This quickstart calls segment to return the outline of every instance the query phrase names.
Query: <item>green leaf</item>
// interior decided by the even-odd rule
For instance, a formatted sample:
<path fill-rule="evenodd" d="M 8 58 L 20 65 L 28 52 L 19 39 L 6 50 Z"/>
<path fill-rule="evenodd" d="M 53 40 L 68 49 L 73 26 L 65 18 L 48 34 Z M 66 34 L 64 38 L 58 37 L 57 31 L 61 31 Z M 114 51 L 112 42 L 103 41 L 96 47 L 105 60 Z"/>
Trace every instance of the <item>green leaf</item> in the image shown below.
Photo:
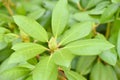
<path fill-rule="evenodd" d="M 73 71 L 67 70 L 65 70 L 65 75 L 67 76 L 68 80 L 86 80 L 83 76 Z"/>
<path fill-rule="evenodd" d="M 111 28 L 109 41 L 113 44 L 116 45 L 118 45 L 118 40 L 119 42 L 118 38 L 118 34 L 120 34 L 119 32 L 120 28 L 119 26 L 120 24 L 120 20 L 115 20 L 113 26 Z M 113 34 L 113 32 L 114 32 L 114 33 Z"/>
<path fill-rule="evenodd" d="M 96 19 L 89 15 L 89 12 L 78 12 L 80 13 L 75 13 L 73 16 L 74 19 L 78 21 L 83 21 L 81 22 L 88 21 L 95 22 L 99 23 L 100 22 L 98 18 L 96 18 Z"/>
<path fill-rule="evenodd" d="M 112 4 L 108 6 L 108 7 L 103 13 L 100 20 L 102 24 L 103 23 L 104 23 L 108 21 L 112 18 L 119 7 L 119 5 L 117 4 Z"/>
<path fill-rule="evenodd" d="M 16 66 L 18 64 L 9 64 L 8 61 L 9 63 L 9 58 L 5 60 L 4 60 L 0 66 L 0 73 L 1 73 L 12 68 Z"/>
<path fill-rule="evenodd" d="M 47 33 L 42 26 L 33 19 L 23 16 L 17 15 L 15 16 L 13 16 L 15 22 L 21 29 L 32 37 L 35 38 L 35 39 L 43 42 L 47 42 L 48 41 L 48 37 Z"/>
<path fill-rule="evenodd" d="M 70 43 L 63 48 L 64 49 L 70 50 L 73 54 L 78 55 L 97 55 L 101 53 L 102 51 L 107 50 L 114 47 L 115 46 L 111 44 L 107 41 L 99 39 L 88 39 L 86 40 L 81 40 Z"/>
<path fill-rule="evenodd" d="M 36 10 L 28 14 L 28 18 L 29 17 L 36 20 L 40 18 L 45 12 L 45 9 L 41 8 L 42 9 Z"/>
<path fill-rule="evenodd" d="M 12 18 L 7 15 L 3 13 L 0 13 L 0 21 L 9 22 L 13 22 Z"/>
<path fill-rule="evenodd" d="M 33 80 L 32 76 L 29 76 L 29 77 L 24 80 Z"/>
<path fill-rule="evenodd" d="M 115 72 L 112 66 L 108 65 L 106 65 L 107 74 L 109 78 L 109 80 L 118 80 Z"/>
<path fill-rule="evenodd" d="M 17 43 L 14 47 L 13 45 L 13 49 L 16 50 L 10 57 L 9 63 L 16 63 L 20 62 L 25 61 L 34 57 L 39 54 L 40 54 L 46 50 L 46 48 L 38 44 L 32 43 L 22 43 L 18 44 Z"/>
<path fill-rule="evenodd" d="M 88 5 L 87 3 L 86 9 L 92 8 L 93 7 L 102 1 L 104 0 L 89 0 Z"/>
<path fill-rule="evenodd" d="M 68 21 L 69 15 L 67 2 L 69 1 L 66 0 L 59 0 L 54 9 L 53 8 L 52 19 L 52 30 L 55 37 L 59 36 L 64 30 L 64 28 L 65 28 Z"/>
<path fill-rule="evenodd" d="M 54 62 L 58 65 L 60 65 L 66 67 L 70 67 L 72 61 L 74 57 L 74 55 L 69 51 L 60 49 L 60 50 L 55 51 L 53 55 Z"/>
<path fill-rule="evenodd" d="M 0 74 L 0 80 L 14 80 L 23 76 L 27 75 L 30 71 L 29 69 L 21 67 L 16 67 L 5 71 L 1 73 Z"/>
<path fill-rule="evenodd" d="M 120 0 L 111 0 L 113 4 L 114 3 L 119 3 L 120 1 Z"/>
<path fill-rule="evenodd" d="M 96 58 L 96 56 L 81 56 L 78 60 L 76 67 L 76 71 L 80 73 L 82 75 L 87 75 L 91 70 L 91 68 Z"/>
<path fill-rule="evenodd" d="M 119 30 L 117 42 L 117 50 L 119 58 L 120 58 L 120 30 Z"/>
<path fill-rule="evenodd" d="M 105 50 L 107 51 L 102 51 L 104 52 L 99 55 L 102 60 L 111 65 L 116 65 L 117 57 L 117 53 L 116 53 L 114 49 L 114 51 L 112 50 Z"/>
<path fill-rule="evenodd" d="M 84 37 L 88 35 L 92 30 L 92 26 L 93 26 L 92 22 L 80 22 L 82 23 L 78 23 L 73 26 L 67 31 L 65 33 L 63 36 L 62 40 L 61 40 L 60 44 L 64 45 L 68 43 L 76 40 Z"/>
<path fill-rule="evenodd" d="M 110 76 L 107 75 L 107 73 L 105 65 L 103 65 L 99 60 L 94 66 L 91 72 L 90 76 L 90 80 L 107 80 L 109 78 L 110 80 Z"/>
<path fill-rule="evenodd" d="M 57 78 L 57 73 L 58 75 L 57 69 L 57 65 L 53 63 L 55 62 L 52 60 L 52 54 L 49 58 L 48 56 L 46 57 L 41 58 L 40 62 L 39 62 L 33 72 L 33 80 L 56 80 Z"/>

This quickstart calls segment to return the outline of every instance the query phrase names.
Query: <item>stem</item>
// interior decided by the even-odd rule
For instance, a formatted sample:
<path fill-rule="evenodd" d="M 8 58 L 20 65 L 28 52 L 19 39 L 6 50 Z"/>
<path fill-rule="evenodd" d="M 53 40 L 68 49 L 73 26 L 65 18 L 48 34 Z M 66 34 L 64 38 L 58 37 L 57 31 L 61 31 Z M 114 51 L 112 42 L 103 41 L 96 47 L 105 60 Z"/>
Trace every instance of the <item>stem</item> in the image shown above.
<path fill-rule="evenodd" d="M 110 30 L 111 23 L 108 23 L 107 25 L 106 34 L 105 35 L 107 40 L 109 38 Z"/>
<path fill-rule="evenodd" d="M 93 32 L 95 37 L 97 34 L 96 28 L 100 25 L 98 24 L 93 24 Z"/>
<path fill-rule="evenodd" d="M 81 5 L 78 1 L 77 4 L 77 6 L 79 10 L 84 11 L 86 11 Z"/>
<path fill-rule="evenodd" d="M 13 12 L 10 6 L 12 2 L 9 0 L 2 0 L 3 3 L 6 8 L 11 16 L 13 15 Z"/>

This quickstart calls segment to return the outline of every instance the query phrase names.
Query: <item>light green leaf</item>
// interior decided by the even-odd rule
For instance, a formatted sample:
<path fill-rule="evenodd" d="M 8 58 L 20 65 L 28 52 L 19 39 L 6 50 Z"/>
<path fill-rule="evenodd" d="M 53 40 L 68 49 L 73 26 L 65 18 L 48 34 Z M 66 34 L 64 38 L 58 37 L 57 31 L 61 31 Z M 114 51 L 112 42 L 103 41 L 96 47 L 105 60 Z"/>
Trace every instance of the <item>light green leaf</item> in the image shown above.
<path fill-rule="evenodd" d="M 67 76 L 68 80 L 86 80 L 83 76 L 73 71 L 67 70 L 65 70 L 65 75 Z"/>
<path fill-rule="evenodd" d="M 53 63 L 55 62 L 52 60 L 52 54 L 49 58 L 48 56 L 46 57 L 41 58 L 40 62 L 39 62 L 33 72 L 33 80 L 56 80 L 57 78 L 57 72 L 58 74 L 57 69 L 57 65 Z"/>
<path fill-rule="evenodd" d="M 80 13 L 75 13 L 73 16 L 74 19 L 78 21 L 83 21 L 81 22 L 88 21 L 95 22 L 99 23 L 100 22 L 98 17 L 97 19 L 96 17 L 96 19 L 89 15 L 89 12 L 78 12 Z"/>
<path fill-rule="evenodd" d="M 115 72 L 112 66 L 108 65 L 106 65 L 107 74 L 109 78 L 109 80 L 118 80 Z"/>
<path fill-rule="evenodd" d="M 39 54 L 40 54 L 46 50 L 46 48 L 38 44 L 32 43 L 19 43 L 21 44 L 17 44 L 12 48 L 16 50 L 10 57 L 9 63 L 16 63 L 20 62 L 25 61 L 34 57 Z"/>
<path fill-rule="evenodd" d="M 81 56 L 78 60 L 76 67 L 76 71 L 83 75 L 84 75 L 88 74 L 91 70 L 91 68 L 96 58 L 96 56 Z"/>
<path fill-rule="evenodd" d="M 76 40 L 84 37 L 88 35 L 92 30 L 93 23 L 91 22 L 80 22 L 82 23 L 78 23 L 73 26 L 67 31 L 65 33 L 63 36 L 62 40 L 61 40 L 60 44 L 64 45 L 68 43 Z"/>
<path fill-rule="evenodd" d="M 105 50 L 107 51 L 102 51 L 104 52 L 99 55 L 102 60 L 111 65 L 116 65 L 117 57 L 117 53 L 116 53 L 114 49 L 114 51 L 112 50 Z"/>
<path fill-rule="evenodd" d="M 66 67 L 70 67 L 72 61 L 74 57 L 74 55 L 69 51 L 60 49 L 60 50 L 55 51 L 55 53 L 53 55 L 54 62 L 58 65 L 60 65 Z"/>
<path fill-rule="evenodd" d="M 13 22 L 12 18 L 5 14 L 1 12 L 0 15 L 0 21 L 8 22 L 9 24 L 9 22 Z"/>
<path fill-rule="evenodd" d="M 119 58 L 120 58 L 120 30 L 119 30 L 117 42 L 117 50 Z"/>
<path fill-rule="evenodd" d="M 110 80 L 110 76 L 106 75 L 109 73 L 107 73 L 105 65 L 103 65 L 99 60 L 94 66 L 91 72 L 90 76 L 90 80 L 107 80 L 109 78 Z"/>
<path fill-rule="evenodd" d="M 5 60 L 4 60 L 0 66 L 0 73 L 4 72 L 4 71 L 12 68 L 16 66 L 18 64 L 9 64 L 8 61 L 9 63 L 9 58 Z"/>
<path fill-rule="evenodd" d="M 14 80 L 23 76 L 27 75 L 30 71 L 29 69 L 21 67 L 16 67 L 5 71 L 1 73 L 0 74 L 0 80 Z"/>
<path fill-rule="evenodd" d="M 120 2 L 120 0 L 110 0 L 114 3 L 116 3 Z"/>
<path fill-rule="evenodd" d="M 29 77 L 24 80 L 33 80 L 32 76 L 29 76 Z"/>
<path fill-rule="evenodd" d="M 102 24 L 103 23 L 104 23 L 110 20 L 111 20 L 111 19 L 119 7 L 119 5 L 117 4 L 112 4 L 107 7 L 109 8 L 106 8 L 106 9 L 103 13 L 100 20 Z"/>
<path fill-rule="evenodd" d="M 93 7 L 102 1 L 104 0 L 89 0 L 88 5 L 87 3 L 86 9 L 92 8 Z"/>
<path fill-rule="evenodd" d="M 15 22 L 25 33 L 29 34 L 29 35 L 37 40 L 44 42 L 47 42 L 48 41 L 48 37 L 47 33 L 42 26 L 33 19 L 23 16 L 17 15 L 15 16 L 13 16 Z"/>
<path fill-rule="evenodd" d="M 68 1 L 66 0 L 59 0 L 54 9 L 53 8 L 52 19 L 52 30 L 55 37 L 59 36 L 64 30 L 65 27 L 68 21 L 69 15 L 68 8 L 68 4 L 67 6 Z"/>
<path fill-rule="evenodd" d="M 107 41 L 99 39 L 88 39 L 86 40 L 81 40 L 70 43 L 63 48 L 64 49 L 70 50 L 73 54 L 78 55 L 97 55 L 101 53 L 102 51 L 107 50 L 114 47 L 115 46 L 111 44 Z"/>
<path fill-rule="evenodd" d="M 40 18 L 45 12 L 45 9 L 41 8 L 41 9 L 36 10 L 28 14 L 27 16 L 31 18 L 36 20 Z"/>

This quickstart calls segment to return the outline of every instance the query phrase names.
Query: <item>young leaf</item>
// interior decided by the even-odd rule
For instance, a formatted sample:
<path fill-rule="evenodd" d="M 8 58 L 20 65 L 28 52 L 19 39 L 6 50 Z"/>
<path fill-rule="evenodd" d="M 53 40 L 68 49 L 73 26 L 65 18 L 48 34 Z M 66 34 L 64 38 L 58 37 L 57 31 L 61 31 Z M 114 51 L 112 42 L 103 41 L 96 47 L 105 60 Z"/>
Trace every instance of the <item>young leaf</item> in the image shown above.
<path fill-rule="evenodd" d="M 69 14 L 68 9 L 68 4 L 67 6 L 68 0 L 59 0 L 54 9 L 53 8 L 52 19 L 52 30 L 55 37 L 59 36 L 63 31 L 68 21 Z"/>
<path fill-rule="evenodd" d="M 111 65 L 116 65 L 117 59 L 117 53 L 116 53 L 114 49 L 114 51 L 112 50 L 105 50 L 107 51 L 102 51 L 104 52 L 99 55 L 102 60 Z"/>
<path fill-rule="evenodd" d="M 39 62 L 33 72 L 33 80 L 56 80 L 57 78 L 57 72 L 58 74 L 57 69 L 56 63 L 55 65 L 52 59 L 52 54 L 49 58 L 48 56 L 46 57 L 41 58 L 40 62 Z"/>
<path fill-rule="evenodd" d="M 43 42 L 47 42 L 48 41 L 48 37 L 47 33 L 42 26 L 33 19 L 23 16 L 17 15 L 15 16 L 13 16 L 15 22 L 21 29 L 32 37 L 35 38 L 35 39 Z"/>
<path fill-rule="evenodd" d="M 30 72 L 30 70 L 26 68 L 20 67 L 16 67 L 5 71 L 1 73 L 0 74 L 0 80 L 16 80 L 16 79 L 26 75 Z"/>
<path fill-rule="evenodd" d="M 25 61 L 34 57 L 39 54 L 40 54 L 46 50 L 46 48 L 38 44 L 32 43 L 21 43 L 16 45 L 12 48 L 15 50 L 16 50 L 10 57 L 9 63 L 16 63 L 20 62 Z"/>
<path fill-rule="evenodd" d="M 86 80 L 83 76 L 73 71 L 67 70 L 65 70 L 65 75 L 67 76 L 68 80 Z"/>
<path fill-rule="evenodd" d="M 61 40 L 60 44 L 64 45 L 68 43 L 76 40 L 82 38 L 86 36 L 91 32 L 93 24 L 91 23 L 93 22 L 80 22 L 82 23 L 78 23 L 73 26 L 67 31 L 65 33 L 63 36 L 62 40 Z"/>
<path fill-rule="evenodd" d="M 54 62 L 58 65 L 60 65 L 66 67 L 70 67 L 72 60 L 74 57 L 74 55 L 69 51 L 60 49 L 60 50 L 55 51 L 55 53 L 53 55 Z"/>
<path fill-rule="evenodd" d="M 70 50 L 73 54 L 78 55 L 97 55 L 101 53 L 102 51 L 107 50 L 114 47 L 115 46 L 111 44 L 107 41 L 99 39 L 89 39 L 87 40 L 81 40 L 70 43 L 63 48 L 64 49 Z"/>
<path fill-rule="evenodd" d="M 108 7 L 103 13 L 100 20 L 102 24 L 103 23 L 104 23 L 111 19 L 119 7 L 119 5 L 117 4 L 112 4 L 108 6 Z"/>

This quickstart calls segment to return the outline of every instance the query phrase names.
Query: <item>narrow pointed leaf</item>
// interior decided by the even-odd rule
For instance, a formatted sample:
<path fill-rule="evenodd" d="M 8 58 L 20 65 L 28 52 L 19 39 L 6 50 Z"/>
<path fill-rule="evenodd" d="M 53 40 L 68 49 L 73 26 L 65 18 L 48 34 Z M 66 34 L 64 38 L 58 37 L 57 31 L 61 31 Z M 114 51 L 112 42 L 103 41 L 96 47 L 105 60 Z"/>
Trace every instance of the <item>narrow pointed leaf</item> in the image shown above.
<path fill-rule="evenodd" d="M 49 58 L 48 56 L 46 57 L 41 58 L 40 62 L 39 62 L 33 72 L 33 80 L 56 80 L 57 78 L 57 67 L 55 63 L 54 65 L 54 61 L 52 59 L 52 54 Z"/>
<path fill-rule="evenodd" d="M 68 21 L 69 14 L 68 9 L 68 4 L 67 6 L 68 1 L 66 0 L 59 0 L 54 9 L 53 8 L 52 19 L 52 30 L 55 37 L 59 36 L 63 31 Z"/>
<path fill-rule="evenodd" d="M 102 51 L 107 50 L 114 47 L 114 45 L 113 45 L 107 41 L 99 39 L 90 39 L 86 40 L 81 40 L 70 43 L 63 48 L 69 50 L 74 54 L 79 55 L 97 55 L 101 53 Z"/>
<path fill-rule="evenodd" d="M 23 16 L 17 15 L 15 16 L 13 16 L 15 23 L 26 33 L 35 39 L 43 42 L 47 42 L 48 41 L 48 37 L 47 33 L 42 26 L 33 19 Z"/>
<path fill-rule="evenodd" d="M 91 32 L 93 24 L 91 23 L 93 22 L 80 22 L 82 23 L 78 23 L 73 26 L 67 31 L 65 33 L 63 36 L 62 40 L 61 41 L 62 46 L 63 45 L 75 40 L 82 38 L 86 36 Z"/>
<path fill-rule="evenodd" d="M 39 54 L 40 54 L 46 50 L 46 48 L 38 44 L 32 43 L 21 43 L 16 45 L 12 48 L 16 50 L 10 57 L 9 63 L 16 63 L 20 62 L 25 61 L 34 57 Z"/>

